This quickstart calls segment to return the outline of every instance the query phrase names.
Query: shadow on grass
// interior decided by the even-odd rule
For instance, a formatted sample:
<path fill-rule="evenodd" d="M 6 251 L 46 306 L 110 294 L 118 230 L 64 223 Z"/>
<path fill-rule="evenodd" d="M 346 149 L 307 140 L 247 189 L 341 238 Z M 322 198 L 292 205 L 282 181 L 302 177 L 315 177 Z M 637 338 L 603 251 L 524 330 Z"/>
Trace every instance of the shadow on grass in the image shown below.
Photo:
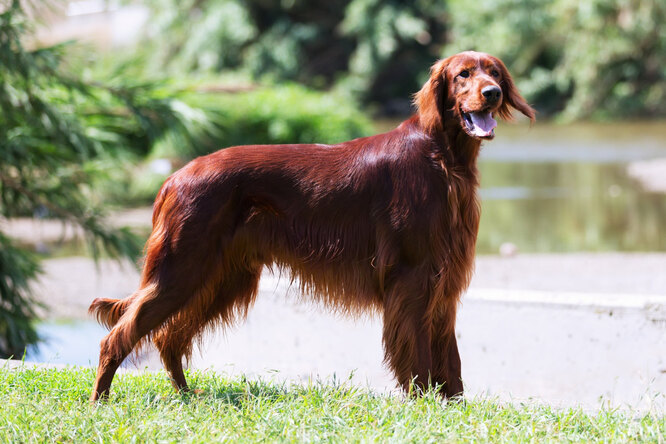
<path fill-rule="evenodd" d="M 407 403 L 414 401 L 462 407 L 466 404 L 464 398 L 456 397 L 447 400 L 442 394 L 443 386 L 431 387 L 425 391 L 414 387 L 407 393 L 402 392 L 390 393 L 378 393 L 366 387 L 359 387 L 352 383 L 353 373 L 346 379 L 319 379 L 303 382 L 264 380 L 259 377 L 251 379 L 244 375 L 234 377 L 209 371 L 185 371 L 190 390 L 186 392 L 175 392 L 165 371 L 136 374 L 124 374 L 114 381 L 110 403 L 138 395 L 149 402 L 177 402 L 187 404 L 202 402 L 207 403 L 224 403 L 241 410 L 254 402 L 279 403 L 287 404 L 306 399 L 308 403 L 323 404 L 333 401 L 352 400 L 364 402 L 386 398 L 395 398 Z"/>
<path fill-rule="evenodd" d="M 246 404 L 260 398 L 260 399 L 271 402 L 282 402 L 294 400 L 300 395 L 298 388 L 292 387 L 290 388 L 283 384 L 278 385 L 267 383 L 261 380 L 255 381 L 243 377 L 238 381 L 229 381 L 225 384 L 220 384 L 213 387 L 202 385 L 200 389 L 202 393 L 195 393 L 192 391 L 188 393 L 182 394 L 183 399 L 190 403 L 192 399 L 199 399 L 206 398 L 218 402 L 223 402 L 240 409 Z"/>
<path fill-rule="evenodd" d="M 369 401 L 381 398 L 395 398 L 405 402 L 415 401 L 420 402 L 434 402 L 444 405 L 465 407 L 465 397 L 455 397 L 447 400 L 443 395 L 441 386 L 431 387 L 424 391 L 414 386 L 409 392 L 379 393 L 365 387 L 359 387 L 352 383 L 353 373 L 346 379 L 335 378 L 326 380 L 318 379 L 303 382 L 264 380 L 259 377 L 252 379 L 244 375 L 233 377 L 213 372 L 195 370 L 185 372 L 190 391 L 178 393 L 172 388 L 168 377 L 164 371 L 155 372 L 148 375 L 123 375 L 122 380 L 115 383 L 117 396 L 124 397 L 130 392 L 142 392 L 142 395 L 153 401 L 168 400 L 189 404 L 195 402 L 205 402 L 224 403 L 239 409 L 258 401 L 270 403 L 289 403 L 307 398 L 309 403 L 324 403 L 336 400 L 358 400 Z"/>
<path fill-rule="evenodd" d="M 360 396 L 370 399 L 382 396 L 370 390 L 356 387 L 351 384 L 351 376 L 347 381 L 334 379 L 330 381 L 315 380 L 304 384 L 285 381 L 280 382 L 257 379 L 250 379 L 244 375 L 233 379 L 229 379 L 217 374 L 194 372 L 188 376 L 192 391 L 180 395 L 185 403 L 194 400 L 209 400 L 217 402 L 223 402 L 240 409 L 244 406 L 257 400 L 265 401 L 271 403 L 289 403 L 306 397 L 324 402 L 333 399 L 347 399 Z"/>

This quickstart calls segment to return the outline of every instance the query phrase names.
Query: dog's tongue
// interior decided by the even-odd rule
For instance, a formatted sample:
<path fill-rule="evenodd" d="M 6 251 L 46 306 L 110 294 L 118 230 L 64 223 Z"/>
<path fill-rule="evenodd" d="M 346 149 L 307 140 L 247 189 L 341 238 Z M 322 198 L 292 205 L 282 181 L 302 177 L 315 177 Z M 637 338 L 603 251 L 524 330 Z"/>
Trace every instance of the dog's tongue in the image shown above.
<path fill-rule="evenodd" d="M 493 118 L 490 112 L 473 112 L 469 114 L 474 125 L 474 130 L 475 135 L 480 136 L 489 136 L 497 125 L 497 122 Z"/>

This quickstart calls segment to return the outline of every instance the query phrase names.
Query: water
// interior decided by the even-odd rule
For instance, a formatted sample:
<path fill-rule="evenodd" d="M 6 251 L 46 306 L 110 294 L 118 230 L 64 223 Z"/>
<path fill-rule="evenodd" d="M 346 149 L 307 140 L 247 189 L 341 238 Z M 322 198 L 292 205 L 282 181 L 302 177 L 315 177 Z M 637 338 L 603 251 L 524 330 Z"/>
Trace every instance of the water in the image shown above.
<path fill-rule="evenodd" d="M 484 144 L 480 158 L 482 214 L 477 251 L 482 254 L 496 254 L 503 243 L 513 243 L 522 252 L 625 251 L 666 251 L 666 192 L 651 192 L 639 181 L 629 175 L 629 168 L 633 163 L 666 158 L 666 122 L 645 124 L 629 123 L 599 124 L 584 124 L 572 126 L 536 125 L 531 128 L 521 125 L 500 124 L 495 140 Z"/>
<path fill-rule="evenodd" d="M 95 322 L 87 321 L 52 321 L 40 323 L 37 327 L 38 332 L 44 340 L 36 350 L 27 350 L 25 361 L 40 362 L 51 364 L 65 364 L 81 366 L 96 366 L 98 361 L 100 340 L 108 333 L 106 329 Z"/>
<path fill-rule="evenodd" d="M 559 125 L 538 123 L 533 126 L 500 122 L 494 141 L 484 143 L 480 158 L 482 215 L 476 252 L 483 254 L 497 254 L 502 243 L 512 243 L 522 252 L 629 251 L 666 251 L 666 160 L 663 164 L 662 192 L 651 191 L 627 172 L 633 163 L 666 159 L 666 122 L 626 122 Z M 377 125 L 383 132 L 399 125 L 398 121 L 381 121 Z"/>

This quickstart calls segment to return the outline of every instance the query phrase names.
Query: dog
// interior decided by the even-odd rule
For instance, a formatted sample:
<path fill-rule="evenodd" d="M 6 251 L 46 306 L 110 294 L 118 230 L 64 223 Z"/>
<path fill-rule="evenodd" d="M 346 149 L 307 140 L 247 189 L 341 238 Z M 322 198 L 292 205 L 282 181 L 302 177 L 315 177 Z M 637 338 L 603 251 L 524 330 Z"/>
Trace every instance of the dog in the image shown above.
<path fill-rule="evenodd" d="M 390 132 L 333 145 L 313 144 L 235 146 L 195 159 L 166 179 L 156 198 L 139 289 L 126 299 L 94 299 L 89 312 L 112 331 L 101 342 L 99 364 L 91 401 L 108 396 L 114 374 L 123 360 L 134 350 L 152 339 L 176 390 L 189 390 L 183 371 L 183 358 L 190 359 L 193 344 L 204 331 L 219 325 L 228 326 L 244 318 L 255 300 L 262 268 L 273 265 L 291 272 L 305 295 L 347 315 L 375 309 L 383 314 L 383 340 L 386 362 L 405 391 L 437 386 L 444 397 L 462 395 L 461 364 L 455 334 L 456 309 L 473 273 L 475 245 L 480 218 L 477 159 L 482 141 L 494 138 L 495 116 L 510 120 L 515 109 L 534 121 L 535 113 L 518 92 L 502 60 L 483 53 L 468 51 L 435 62 L 428 80 L 414 98 L 416 113 Z"/>

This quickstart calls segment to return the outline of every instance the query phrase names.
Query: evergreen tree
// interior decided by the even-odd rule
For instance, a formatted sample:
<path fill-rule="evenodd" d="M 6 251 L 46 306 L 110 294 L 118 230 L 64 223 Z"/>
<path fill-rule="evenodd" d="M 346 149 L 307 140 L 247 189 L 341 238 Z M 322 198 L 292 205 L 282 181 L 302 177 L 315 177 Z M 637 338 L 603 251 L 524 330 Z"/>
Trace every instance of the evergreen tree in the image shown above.
<path fill-rule="evenodd" d="M 0 15 L 0 171 L 0 219 L 36 214 L 79 226 L 94 258 L 103 253 L 114 258 L 136 258 L 140 251 L 140 242 L 128 229 L 112 228 L 105 223 L 101 199 L 93 184 L 107 172 L 108 158 L 132 146 L 146 152 L 151 143 L 167 131 L 186 127 L 183 117 L 183 104 L 170 98 L 150 85 L 106 85 L 81 80 L 64 69 L 63 60 L 66 44 L 28 50 L 23 41 L 30 31 L 30 20 L 22 10 L 19 0 L 14 0 Z M 35 303 L 30 284 L 41 272 L 38 260 L 33 253 L 0 231 L 0 357 L 21 356 L 27 346 L 35 344 L 38 340 L 34 325 L 36 318 Z"/>

